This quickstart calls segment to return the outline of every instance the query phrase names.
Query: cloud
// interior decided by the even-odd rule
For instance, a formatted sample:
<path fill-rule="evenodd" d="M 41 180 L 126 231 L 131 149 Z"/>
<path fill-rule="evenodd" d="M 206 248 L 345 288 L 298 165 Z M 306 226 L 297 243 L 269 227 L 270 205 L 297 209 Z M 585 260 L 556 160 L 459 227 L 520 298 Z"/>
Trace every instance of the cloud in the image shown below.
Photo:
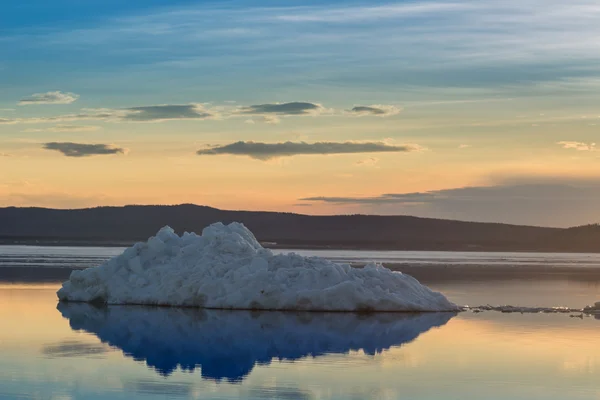
<path fill-rule="evenodd" d="M 21 99 L 18 104 L 22 106 L 24 105 L 47 104 L 70 104 L 76 101 L 79 97 L 79 95 L 72 93 L 68 92 L 54 91 L 43 93 L 36 93 L 28 97 Z"/>
<path fill-rule="evenodd" d="M 468 144 L 461 144 L 457 147 L 460 149 L 464 149 L 472 147 L 472 145 Z"/>
<path fill-rule="evenodd" d="M 84 144 L 68 142 L 50 142 L 43 145 L 43 149 L 58 151 L 68 157 L 83 157 L 96 155 L 126 154 L 126 149 L 113 146 L 114 145 L 100 144 Z"/>
<path fill-rule="evenodd" d="M 2 108 L 1 110 L 0 108 L 0 112 L 13 112 L 17 110 L 10 108 Z"/>
<path fill-rule="evenodd" d="M 369 158 L 356 162 L 356 165 L 365 166 L 375 166 L 379 161 L 379 159 L 375 157 L 369 157 Z"/>
<path fill-rule="evenodd" d="M 556 143 L 566 149 L 573 149 L 579 151 L 596 151 L 596 143 L 587 143 L 572 141 L 561 141 Z"/>
<path fill-rule="evenodd" d="M 292 13 L 275 15 L 276 19 L 287 22 L 353 23 L 386 19 L 393 19 L 413 17 L 436 13 L 462 12 L 473 7 L 456 3 L 433 2 L 429 4 L 425 3 L 389 4 L 373 6 L 352 6 L 336 8 L 312 8 L 306 7 L 298 9 L 294 9 Z"/>
<path fill-rule="evenodd" d="M 322 105 L 308 102 L 291 102 L 287 103 L 274 103 L 255 105 L 247 106 L 239 108 L 238 112 L 241 114 L 250 115 L 270 115 L 268 114 L 286 116 L 311 115 L 316 115 L 321 113 L 325 110 Z"/>
<path fill-rule="evenodd" d="M 263 118 L 263 122 L 267 124 L 271 124 L 273 125 L 278 124 L 282 121 L 276 116 L 264 116 Z"/>
<path fill-rule="evenodd" d="M 42 117 L 19 118 L 5 119 L 0 118 L 0 124 L 34 124 L 59 123 L 94 120 L 115 122 L 123 119 L 130 111 L 114 109 L 99 108 L 97 109 L 91 109 L 83 108 L 80 113 L 59 115 L 58 116 Z"/>
<path fill-rule="evenodd" d="M 166 105 L 148 106 L 134 107 L 123 109 L 127 112 L 120 118 L 125 121 L 146 122 L 157 122 L 170 120 L 193 119 L 205 119 L 213 117 L 214 115 L 208 112 L 200 104 L 189 104 L 187 105 Z"/>
<path fill-rule="evenodd" d="M 392 145 L 381 142 L 319 142 L 315 143 L 297 142 L 271 143 L 249 142 L 240 141 L 231 144 L 198 150 L 197 155 L 242 155 L 261 160 L 268 160 L 279 157 L 283 157 L 299 155 L 321 155 L 344 154 L 367 153 L 396 152 L 411 152 L 420 150 L 422 148 L 417 145 Z"/>
<path fill-rule="evenodd" d="M 314 196 L 298 199 L 301 202 L 309 202 L 313 204 L 324 203 L 339 206 L 341 210 L 347 207 L 358 207 L 366 213 L 383 214 L 407 214 L 424 217 L 455 219 L 486 222 L 499 222 L 506 223 L 564 227 L 599 222 L 597 209 L 597 205 L 600 201 L 600 178 L 583 179 L 560 177 L 532 177 L 528 178 L 504 179 L 488 186 L 472 186 L 420 192 L 391 193 L 374 196 Z"/>
<path fill-rule="evenodd" d="M 386 117 L 396 115 L 400 113 L 402 109 L 398 107 L 390 105 L 373 105 L 369 106 L 356 106 L 347 112 L 356 116 L 371 116 Z"/>
<path fill-rule="evenodd" d="M 22 132 L 28 133 L 45 132 L 61 133 L 78 132 L 92 132 L 101 129 L 99 126 L 73 125 L 57 125 L 52 127 L 46 128 L 27 129 Z"/>
<path fill-rule="evenodd" d="M 280 123 L 281 119 L 275 115 L 267 115 L 260 117 L 257 119 L 251 119 L 245 120 L 245 123 L 250 124 L 255 124 L 257 121 L 262 122 L 268 124 L 275 125 Z"/>
<path fill-rule="evenodd" d="M 11 155 L 12 154 L 0 152 L 0 157 L 10 157 Z"/>
<path fill-rule="evenodd" d="M 394 194 L 385 194 L 373 197 L 330 197 L 322 196 L 302 198 L 299 201 L 308 201 L 341 204 L 389 204 L 418 203 L 422 203 L 431 201 L 437 198 L 435 192 L 414 192 L 416 193 Z"/>
<path fill-rule="evenodd" d="M 90 109 L 84 108 L 78 113 L 46 117 L 40 117 L 4 119 L 0 118 L 0 124 L 27 124 L 60 123 L 82 121 L 132 122 L 159 122 L 172 120 L 203 119 L 213 118 L 219 116 L 216 111 L 207 111 L 201 104 L 188 104 L 186 105 L 161 105 L 132 107 L 120 109 L 100 108 Z"/>

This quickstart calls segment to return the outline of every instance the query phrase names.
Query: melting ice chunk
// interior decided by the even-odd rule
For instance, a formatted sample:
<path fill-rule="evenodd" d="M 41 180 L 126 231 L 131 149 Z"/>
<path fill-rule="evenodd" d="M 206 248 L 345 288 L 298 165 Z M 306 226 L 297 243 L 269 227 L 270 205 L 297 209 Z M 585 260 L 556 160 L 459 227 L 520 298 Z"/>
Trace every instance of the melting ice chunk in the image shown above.
<path fill-rule="evenodd" d="M 58 292 L 59 299 L 63 301 L 92 302 L 108 304 L 135 304 L 197 307 L 223 309 L 302 310 L 319 311 L 458 311 L 458 307 L 441 294 L 429 289 L 410 276 L 390 270 L 379 264 L 370 264 L 361 269 L 315 257 L 305 257 L 295 254 L 276 255 L 261 246 L 252 233 L 240 223 L 223 224 L 218 222 L 204 229 L 201 236 L 192 233 L 179 236 L 169 227 L 165 227 L 146 242 L 137 244 L 100 266 L 81 271 L 74 271 Z"/>

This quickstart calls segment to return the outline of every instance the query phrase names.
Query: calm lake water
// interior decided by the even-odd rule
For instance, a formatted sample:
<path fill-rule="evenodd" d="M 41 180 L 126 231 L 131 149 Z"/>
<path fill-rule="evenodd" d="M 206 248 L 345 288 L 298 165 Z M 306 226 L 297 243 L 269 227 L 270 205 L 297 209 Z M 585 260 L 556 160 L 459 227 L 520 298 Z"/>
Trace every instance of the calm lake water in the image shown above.
<path fill-rule="evenodd" d="M 294 252 L 304 256 L 318 256 L 340 262 L 355 263 L 362 263 L 372 261 L 384 263 L 414 265 L 472 265 L 495 266 L 542 266 L 581 267 L 600 268 L 600 254 L 584 253 L 549 253 L 501 252 L 447 252 L 425 251 L 374 251 L 352 250 L 301 250 L 275 249 L 274 253 L 285 253 Z M 0 267 L 9 266 L 67 267 L 74 268 L 94 266 L 123 252 L 126 248 L 114 247 L 88 247 L 0 245 Z"/>
<path fill-rule="evenodd" d="M 36 284 L 0 283 L 0 399 L 87 399 L 521 399 L 600 399 L 600 320 L 590 317 L 572 318 L 568 315 L 480 313 L 386 314 L 375 315 L 257 312 L 236 312 L 136 307 L 95 307 L 84 304 L 58 304 L 55 296 L 59 283 Z M 500 304 L 580 307 L 600 300 L 600 282 L 586 277 L 559 277 L 519 280 L 491 279 L 485 280 L 460 277 L 460 264 L 524 266 L 530 264 L 600 266 L 599 255 L 557 255 L 508 253 L 347 252 L 311 252 L 337 260 L 361 262 L 371 259 L 417 264 L 446 263 L 456 270 L 457 279 L 424 282 L 459 304 Z M 109 248 L 0 246 L 0 268 L 69 268 L 96 265 L 123 249 Z"/>
<path fill-rule="evenodd" d="M 359 316 L 351 314 L 283 313 L 257 313 L 123 307 L 95 308 L 85 304 L 57 305 L 55 295 L 56 286 L 24 285 L 1 285 L 0 290 L 0 399 L 346 399 L 598 399 L 600 395 L 600 343 L 598 334 L 600 321 L 590 317 L 580 319 L 562 315 L 481 313 Z"/>

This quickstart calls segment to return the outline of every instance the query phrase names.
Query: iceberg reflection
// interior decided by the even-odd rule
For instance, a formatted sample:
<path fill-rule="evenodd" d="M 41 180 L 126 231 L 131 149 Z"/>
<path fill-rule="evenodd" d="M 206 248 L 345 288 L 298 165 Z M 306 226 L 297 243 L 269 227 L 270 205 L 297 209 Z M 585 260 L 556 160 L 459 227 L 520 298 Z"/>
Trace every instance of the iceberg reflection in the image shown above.
<path fill-rule="evenodd" d="M 361 350 L 368 354 L 373 355 L 391 347 L 408 343 L 433 327 L 438 327 L 447 323 L 456 313 L 398 314 L 394 313 L 365 315 L 348 313 L 311 313 L 224 311 L 181 308 L 162 308 L 135 306 L 116 306 L 98 307 L 83 303 L 59 303 L 58 309 L 69 321 L 71 329 L 85 331 L 96 335 L 102 342 L 122 350 L 125 355 L 137 361 L 142 361 L 162 375 L 167 376 L 178 368 L 189 372 L 200 366 L 203 378 L 217 380 L 240 381 L 251 372 L 255 365 L 268 365 L 273 360 L 291 360 Z"/>

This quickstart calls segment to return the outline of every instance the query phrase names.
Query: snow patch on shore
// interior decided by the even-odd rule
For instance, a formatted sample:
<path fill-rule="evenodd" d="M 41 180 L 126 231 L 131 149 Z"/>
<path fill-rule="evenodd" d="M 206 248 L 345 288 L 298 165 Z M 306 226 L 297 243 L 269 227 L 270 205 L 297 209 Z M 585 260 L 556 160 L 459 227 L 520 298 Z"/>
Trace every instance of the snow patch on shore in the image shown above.
<path fill-rule="evenodd" d="M 319 257 L 305 257 L 295 254 L 274 255 L 271 251 L 262 247 L 251 232 L 240 223 L 223 224 L 218 222 L 204 229 L 201 236 L 187 232 L 180 237 L 169 227 L 163 228 L 146 242 L 137 244 L 100 266 L 74 272 L 57 293 L 60 300 L 108 304 L 129 304 L 196 307 L 222 309 L 303 310 L 316 311 L 385 311 L 390 312 L 457 311 L 461 309 L 443 295 L 429 289 L 410 276 L 397 272 L 393 272 L 379 264 L 372 263 L 360 269 L 344 264 L 337 264 Z"/>

